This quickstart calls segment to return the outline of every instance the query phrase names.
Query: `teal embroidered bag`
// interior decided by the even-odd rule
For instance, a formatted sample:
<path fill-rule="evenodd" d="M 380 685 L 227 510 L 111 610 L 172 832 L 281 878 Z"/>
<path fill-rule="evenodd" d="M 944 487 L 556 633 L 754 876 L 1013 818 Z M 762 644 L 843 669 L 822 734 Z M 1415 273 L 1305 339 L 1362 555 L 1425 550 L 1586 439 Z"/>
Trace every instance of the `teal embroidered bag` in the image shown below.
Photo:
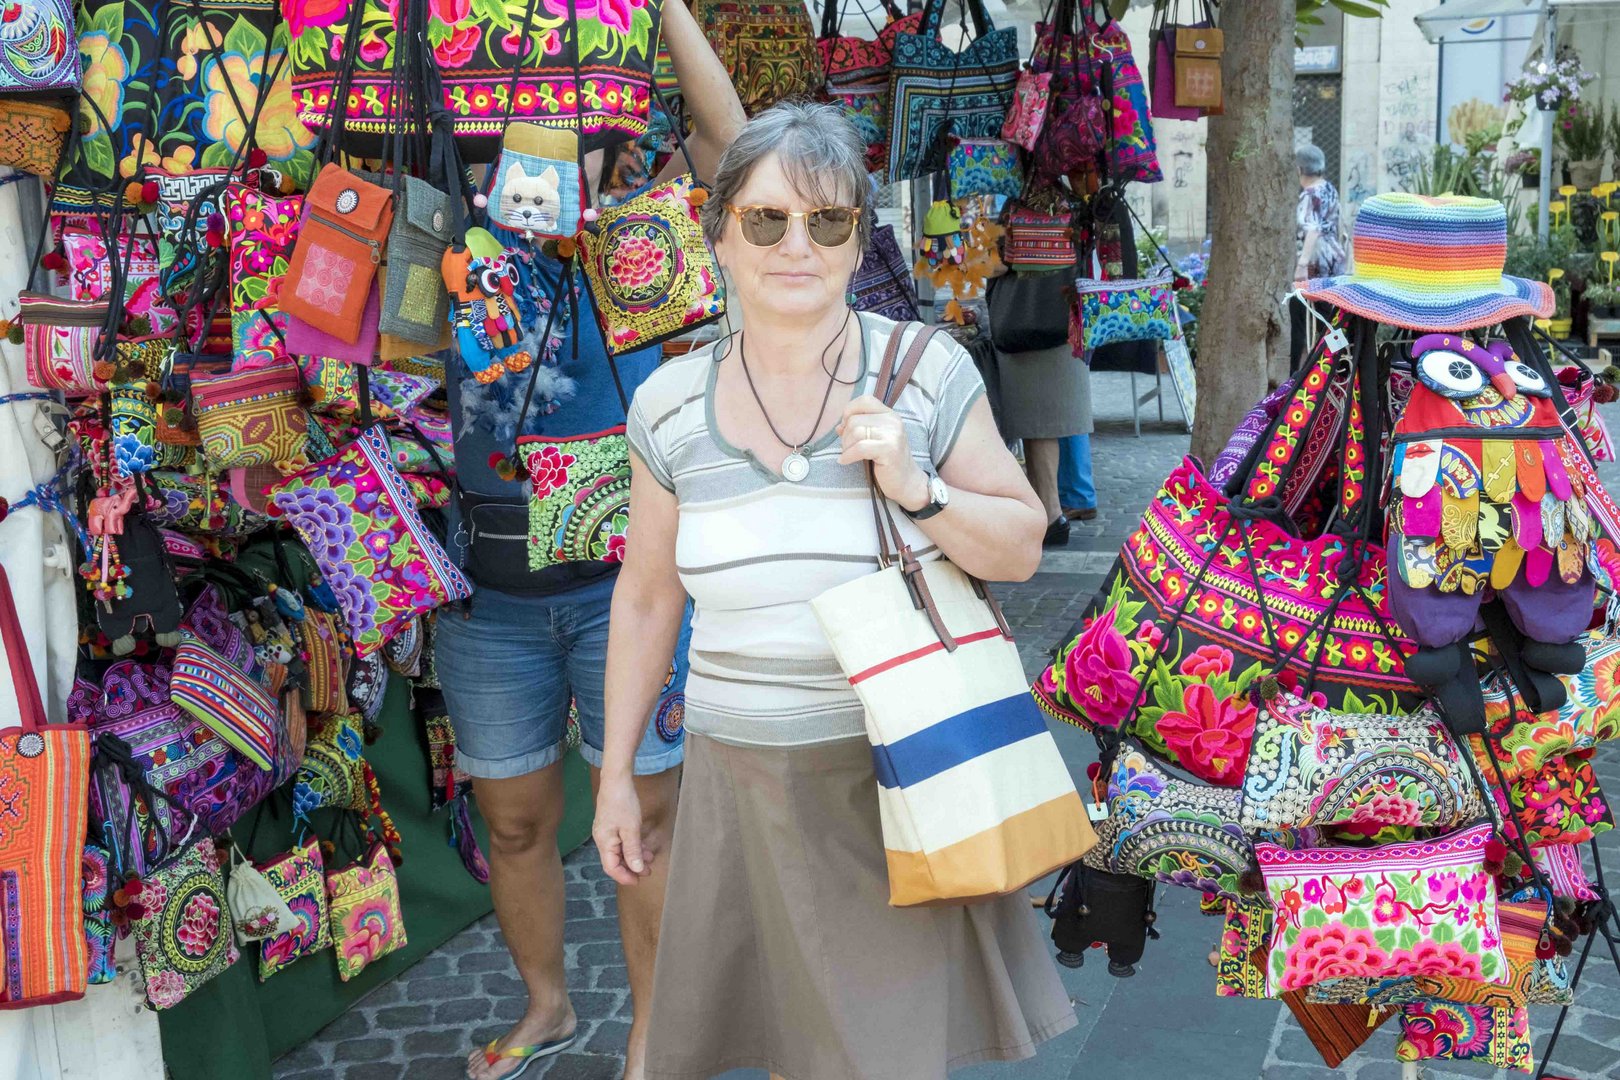
<path fill-rule="evenodd" d="M 1081 278 L 1076 281 L 1077 311 L 1082 349 L 1087 351 L 1118 342 L 1148 340 L 1170 340 L 1181 336 L 1175 296 L 1170 275 L 1163 274 L 1155 278 L 1103 280 Z"/>

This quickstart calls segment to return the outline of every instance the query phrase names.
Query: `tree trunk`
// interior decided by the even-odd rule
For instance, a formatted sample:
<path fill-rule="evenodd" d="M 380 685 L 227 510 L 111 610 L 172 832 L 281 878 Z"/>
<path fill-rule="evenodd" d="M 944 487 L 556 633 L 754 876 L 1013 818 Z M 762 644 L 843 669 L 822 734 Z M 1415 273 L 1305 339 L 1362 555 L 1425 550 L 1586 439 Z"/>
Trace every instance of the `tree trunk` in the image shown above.
<path fill-rule="evenodd" d="M 1289 326 L 1281 301 L 1290 287 L 1295 255 L 1296 170 L 1294 166 L 1292 105 L 1295 0 L 1245 0 L 1222 6 L 1224 115 L 1209 119 L 1208 150 L 1212 228 L 1212 247 L 1199 336 L 1198 405 L 1191 450 L 1205 462 L 1212 462 L 1246 412 L 1266 390 L 1268 370 L 1276 377 L 1287 371 Z"/>

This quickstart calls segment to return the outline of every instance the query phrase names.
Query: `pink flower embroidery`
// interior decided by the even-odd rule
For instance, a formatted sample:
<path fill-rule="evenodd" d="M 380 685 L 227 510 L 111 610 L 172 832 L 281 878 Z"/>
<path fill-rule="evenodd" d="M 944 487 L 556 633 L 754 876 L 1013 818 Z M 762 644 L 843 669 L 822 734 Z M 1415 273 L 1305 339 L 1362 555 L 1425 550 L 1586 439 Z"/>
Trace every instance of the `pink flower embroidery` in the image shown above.
<path fill-rule="evenodd" d="M 1483 979 L 1481 956 L 1470 951 L 1457 942 L 1439 943 L 1428 939 L 1419 941 L 1411 950 L 1398 950 L 1389 957 L 1389 969 L 1400 973 L 1453 977 L 1478 981 Z"/>
<path fill-rule="evenodd" d="M 1308 927 L 1302 930 L 1287 954 L 1285 970 L 1277 987 L 1283 990 L 1294 989 L 1334 978 L 1379 974 L 1385 969 L 1389 959 L 1379 946 L 1370 930 L 1336 924 L 1321 927 Z"/>
<path fill-rule="evenodd" d="M 562 488 L 568 483 L 570 467 L 577 462 L 576 456 L 565 452 L 556 446 L 548 445 L 529 457 L 529 469 L 534 498 L 543 499 Z"/>
<path fill-rule="evenodd" d="M 1230 786 L 1237 784 L 1242 776 L 1256 716 L 1256 707 L 1240 698 L 1232 697 L 1218 700 L 1213 690 L 1202 682 L 1185 688 L 1181 710 L 1167 712 L 1158 720 L 1157 731 L 1183 766 L 1211 784 Z"/>
<path fill-rule="evenodd" d="M 626 544 L 626 536 L 622 534 L 612 534 L 607 539 L 607 549 L 602 558 L 602 562 L 613 563 L 622 563 Z"/>
<path fill-rule="evenodd" d="M 1165 639 L 1165 635 L 1156 624 L 1150 621 L 1143 621 L 1139 626 L 1134 640 L 1147 644 L 1151 650 L 1159 650 Z"/>
<path fill-rule="evenodd" d="M 153 1007 L 160 1009 L 171 1007 L 177 1004 L 184 998 L 186 990 L 184 979 L 176 970 L 162 970 L 147 978 L 146 991 L 149 1000 Z"/>
<path fill-rule="evenodd" d="M 459 27 L 453 32 L 450 38 L 436 45 L 433 50 L 435 58 L 443 68 L 456 69 L 463 67 L 471 60 L 482 38 L 482 29 L 478 24 L 474 23 Z"/>
<path fill-rule="evenodd" d="M 202 892 L 191 898 L 184 909 L 176 935 L 182 951 L 189 957 L 200 957 L 205 956 L 220 933 L 220 909 L 214 898 Z"/>
<path fill-rule="evenodd" d="M 609 273 L 622 289 L 636 289 L 652 281 L 662 272 L 666 258 L 665 251 L 647 238 L 638 236 L 625 236 L 620 238 L 610 260 Z"/>
<path fill-rule="evenodd" d="M 1397 924 L 1406 918 L 1406 909 L 1397 901 L 1393 889 L 1387 886 L 1380 886 L 1375 895 L 1373 905 L 1373 915 L 1375 922 L 1381 925 Z"/>
<path fill-rule="evenodd" d="M 1115 625 L 1115 610 L 1111 608 L 1099 616 L 1083 631 L 1065 662 L 1066 690 L 1088 720 L 1100 726 L 1118 727 L 1132 709 L 1140 684 L 1131 674 L 1134 661 L 1126 641 Z"/>
<path fill-rule="evenodd" d="M 1381 826 L 1392 825 L 1418 825 L 1422 823 L 1422 806 L 1415 801 L 1393 792 L 1379 791 L 1371 796 L 1367 801 L 1355 807 L 1349 821 Z"/>
<path fill-rule="evenodd" d="M 1183 660 L 1179 670 L 1182 675 L 1205 680 L 1212 676 L 1224 675 L 1230 672 L 1233 660 L 1231 651 L 1216 645 L 1205 645 L 1198 648 Z"/>

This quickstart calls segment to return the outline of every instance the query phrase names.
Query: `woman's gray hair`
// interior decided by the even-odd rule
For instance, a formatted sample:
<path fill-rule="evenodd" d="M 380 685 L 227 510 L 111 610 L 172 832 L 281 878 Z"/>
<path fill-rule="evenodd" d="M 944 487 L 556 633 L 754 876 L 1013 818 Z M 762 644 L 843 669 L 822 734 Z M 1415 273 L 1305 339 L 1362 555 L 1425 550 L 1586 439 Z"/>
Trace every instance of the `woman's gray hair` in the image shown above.
<path fill-rule="evenodd" d="M 819 206 L 851 206 L 860 208 L 857 237 L 864 251 L 874 225 L 873 187 L 866 166 L 866 146 L 854 125 L 836 105 L 792 101 L 780 103 L 754 116 L 725 151 L 717 167 L 710 195 L 699 211 L 705 238 L 712 246 L 722 237 L 730 207 L 759 161 L 775 153 L 790 183 L 806 200 Z"/>
<path fill-rule="evenodd" d="M 1308 177 L 1319 177 L 1325 174 L 1326 162 L 1324 153 L 1320 148 L 1312 144 L 1306 144 L 1296 148 L 1295 155 L 1297 167 L 1301 174 Z"/>

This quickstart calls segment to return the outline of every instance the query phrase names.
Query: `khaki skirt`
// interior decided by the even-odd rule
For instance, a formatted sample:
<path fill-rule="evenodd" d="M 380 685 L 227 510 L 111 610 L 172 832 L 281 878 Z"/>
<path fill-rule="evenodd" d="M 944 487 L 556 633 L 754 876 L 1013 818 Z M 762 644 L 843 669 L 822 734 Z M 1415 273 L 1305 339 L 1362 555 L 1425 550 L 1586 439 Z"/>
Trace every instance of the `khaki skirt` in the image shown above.
<path fill-rule="evenodd" d="M 858 738 L 795 748 L 739 747 L 689 733 L 657 959 L 646 1072 L 654 1080 L 705 1079 L 735 1068 L 762 1068 L 790 1080 L 931 1080 L 975 1062 L 1030 1058 L 1037 1045 L 1078 1023 L 1036 916 L 1023 894 L 963 907 L 891 908 L 870 746 Z"/>

